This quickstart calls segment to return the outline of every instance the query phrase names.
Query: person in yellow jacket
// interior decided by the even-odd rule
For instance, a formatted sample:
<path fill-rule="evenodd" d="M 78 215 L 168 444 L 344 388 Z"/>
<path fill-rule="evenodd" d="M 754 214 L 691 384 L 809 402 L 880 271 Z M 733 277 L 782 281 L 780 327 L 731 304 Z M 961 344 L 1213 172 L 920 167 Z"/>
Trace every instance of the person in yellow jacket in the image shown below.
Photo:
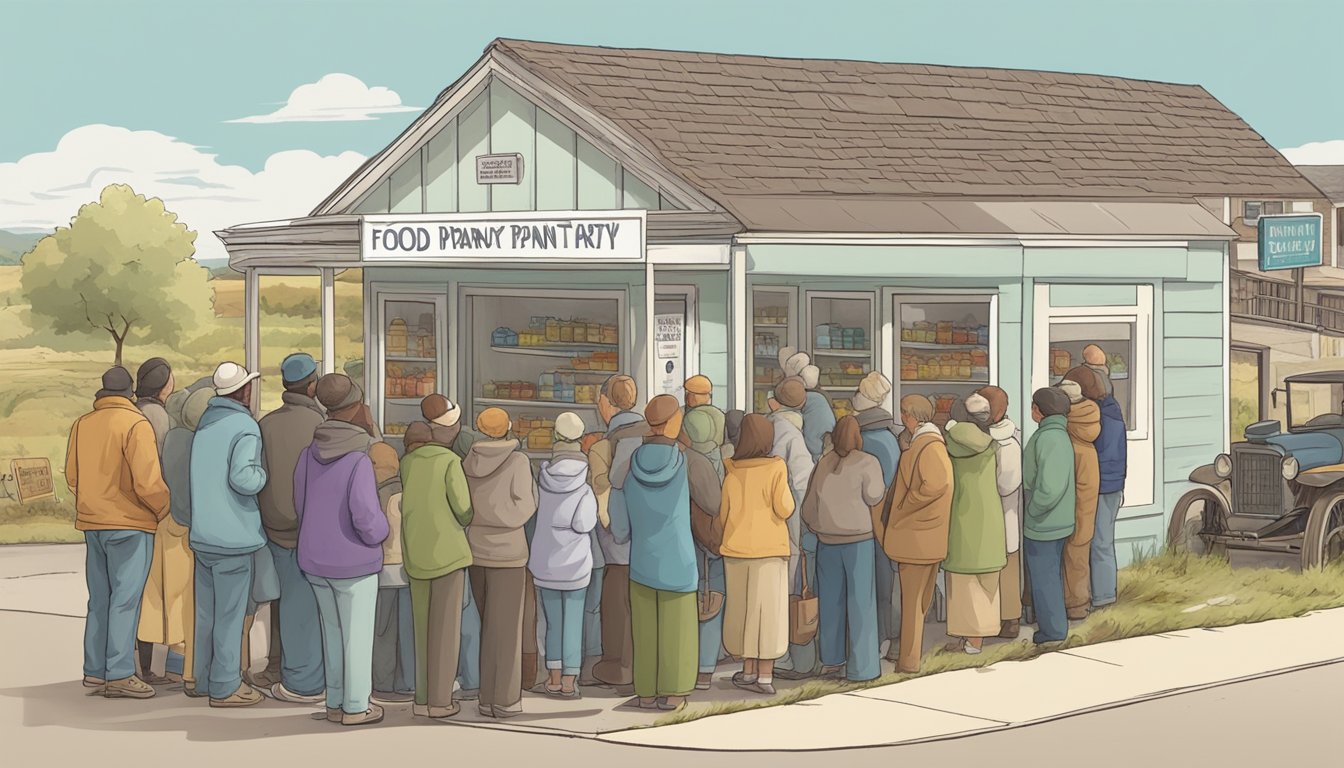
<path fill-rule="evenodd" d="M 193 665 L 194 605 L 193 595 L 194 557 L 188 543 L 191 508 L 189 471 L 192 435 L 213 394 L 213 390 L 201 389 L 187 396 L 180 415 L 180 426 L 172 427 L 165 436 L 162 460 L 162 472 L 170 493 L 169 515 L 160 522 L 154 538 L 153 555 L 141 605 L 138 638 L 141 642 L 168 646 L 169 654 L 164 682 L 172 681 L 167 675 L 181 675 L 185 688 L 194 689 Z M 162 670 L 154 670 L 156 680 Z"/>
<path fill-rule="evenodd" d="M 96 393 L 93 411 L 80 417 L 71 427 L 65 467 L 66 482 L 75 497 L 77 530 L 84 532 L 86 544 L 86 578 L 89 596 L 84 639 L 83 684 L 107 698 L 153 698 L 155 691 L 135 674 L 136 635 L 142 594 L 151 563 L 156 529 L 169 512 L 169 491 L 163 479 L 152 425 L 131 401 L 133 380 L 128 371 L 117 365 L 102 375 L 102 388 Z"/>

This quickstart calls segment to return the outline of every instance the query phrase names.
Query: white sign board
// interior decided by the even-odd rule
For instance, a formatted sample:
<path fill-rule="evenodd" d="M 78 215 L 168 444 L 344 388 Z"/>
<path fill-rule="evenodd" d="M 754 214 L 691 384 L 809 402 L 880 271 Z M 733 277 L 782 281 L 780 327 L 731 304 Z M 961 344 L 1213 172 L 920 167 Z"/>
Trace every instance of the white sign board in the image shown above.
<path fill-rule="evenodd" d="M 658 382 L 657 393 L 675 395 L 680 402 L 685 378 L 684 371 L 685 359 L 685 315 L 681 313 L 654 314 L 654 341 Z"/>
<path fill-rule="evenodd" d="M 476 180 L 478 184 L 486 185 L 493 184 L 520 184 L 524 174 L 524 160 L 522 155 L 517 153 L 511 154 L 492 154 L 476 156 Z"/>
<path fill-rule="evenodd" d="M 361 259 L 366 262 L 391 261 L 481 261 L 504 260 L 531 261 L 642 262 L 645 257 L 645 212 L 641 210 L 522 214 L 368 215 L 361 219 Z"/>

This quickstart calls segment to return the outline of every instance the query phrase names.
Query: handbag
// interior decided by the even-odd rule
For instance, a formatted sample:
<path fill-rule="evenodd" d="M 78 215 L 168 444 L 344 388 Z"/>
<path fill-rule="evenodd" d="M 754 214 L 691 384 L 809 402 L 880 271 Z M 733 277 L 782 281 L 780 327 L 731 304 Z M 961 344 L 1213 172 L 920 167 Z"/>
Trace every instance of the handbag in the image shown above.
<path fill-rule="evenodd" d="M 692 535 L 695 542 L 713 554 L 719 555 L 722 544 L 724 531 L 721 516 L 711 516 L 692 500 L 690 506 Z"/>
<path fill-rule="evenodd" d="M 702 623 L 712 620 L 720 613 L 724 605 L 725 597 L 723 593 L 710 590 L 709 585 L 708 562 L 708 555 L 701 552 L 701 563 L 703 570 L 700 580 L 701 588 L 697 596 L 698 620 Z"/>
<path fill-rule="evenodd" d="M 806 645 L 815 638 L 819 627 L 819 600 L 812 591 L 807 576 L 807 550 L 800 550 L 800 567 L 802 579 L 802 594 L 789 596 L 789 621 L 790 643 L 796 645 Z"/>

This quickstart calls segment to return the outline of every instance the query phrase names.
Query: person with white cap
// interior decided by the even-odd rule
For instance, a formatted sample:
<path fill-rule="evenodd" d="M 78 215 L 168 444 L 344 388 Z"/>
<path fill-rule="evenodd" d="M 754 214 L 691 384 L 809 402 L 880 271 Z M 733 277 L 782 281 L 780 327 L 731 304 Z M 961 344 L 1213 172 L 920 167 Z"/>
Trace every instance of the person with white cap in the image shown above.
<path fill-rule="evenodd" d="M 544 650 L 548 679 L 536 688 L 536 692 L 559 698 L 580 698 L 576 682 L 583 663 L 583 635 L 586 594 L 592 574 L 591 534 L 597 523 L 597 499 L 587 479 L 589 464 L 579 445 L 585 426 L 577 414 L 565 411 L 556 418 L 552 458 L 541 465 L 538 476 L 539 490 L 536 529 L 529 556 L 528 568 L 532 575 L 546 623 Z"/>
<path fill-rule="evenodd" d="M 258 375 L 231 361 L 219 364 L 212 378 L 215 392 L 199 422 L 192 443 L 190 478 L 192 517 L 189 539 L 195 558 L 195 677 L 197 689 L 208 694 L 211 707 L 246 707 L 261 702 L 261 693 L 241 680 L 241 655 L 244 620 L 253 574 L 253 554 L 266 545 L 257 496 L 267 482 L 260 429 L 248 406 Z"/>
<path fill-rule="evenodd" d="M 774 441 L 771 455 L 785 460 L 788 471 L 788 481 L 796 509 L 801 509 L 815 465 L 802 431 L 804 424 L 802 412 L 807 398 L 806 385 L 799 376 L 789 376 L 777 385 L 774 392 L 775 409 L 768 417 L 774 428 Z M 802 531 L 801 515 L 793 515 L 788 520 L 791 550 L 789 565 L 791 594 L 801 594 L 804 568 L 807 574 L 806 581 L 815 585 L 815 567 L 816 537 L 809 531 Z M 776 672 L 783 679 L 803 679 L 815 675 L 820 668 L 815 641 L 804 645 L 790 644 L 788 652 L 777 664 Z"/>
<path fill-rule="evenodd" d="M 462 408 L 442 394 L 435 393 L 425 397 L 421 402 L 422 415 L 430 427 L 434 442 L 450 449 L 461 458 L 465 458 L 477 436 L 461 424 Z"/>
<path fill-rule="evenodd" d="M 314 591 L 297 564 L 298 521 L 294 503 L 294 474 L 301 452 L 313 442 L 314 433 L 327 417 L 316 399 L 319 364 L 309 353 L 295 353 L 285 357 L 280 366 L 283 388 L 282 405 L 259 421 L 268 481 L 257 498 L 279 586 L 279 598 L 271 605 L 278 610 L 279 643 L 272 643 L 267 668 L 250 681 L 278 701 L 307 704 L 321 703 L 325 685 L 318 608 Z"/>

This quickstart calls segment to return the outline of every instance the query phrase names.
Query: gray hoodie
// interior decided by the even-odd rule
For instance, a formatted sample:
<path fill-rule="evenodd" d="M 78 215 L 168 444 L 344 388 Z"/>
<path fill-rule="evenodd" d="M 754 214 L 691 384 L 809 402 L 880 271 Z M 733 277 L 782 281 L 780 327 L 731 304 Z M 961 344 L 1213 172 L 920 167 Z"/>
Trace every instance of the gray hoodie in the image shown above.
<path fill-rule="evenodd" d="M 587 480 L 589 466 L 585 456 L 577 452 L 557 453 L 554 458 L 542 465 L 539 474 L 539 502 L 536 525 L 528 566 L 538 588 L 569 591 L 588 587 L 593 569 L 591 533 L 597 523 L 597 499 Z"/>
<path fill-rule="evenodd" d="M 525 567 L 528 562 L 528 544 L 524 527 L 536 512 L 538 501 L 536 484 L 533 479 L 528 458 L 519 448 L 519 442 L 515 439 L 475 441 L 461 464 L 467 479 L 474 517 L 466 532 L 474 564 L 486 567 L 505 568 Z"/>
<path fill-rule="evenodd" d="M 325 415 L 316 401 L 303 393 L 285 392 L 282 396 L 282 406 L 263 417 L 259 423 L 263 447 L 263 457 L 269 480 L 258 496 L 263 525 L 268 539 L 287 550 L 297 547 L 298 525 L 293 496 L 294 485 L 293 480 L 301 451 L 313 442 L 315 431 L 325 420 Z"/>
<path fill-rule="evenodd" d="M 364 428 L 348 422 L 332 420 L 322 423 L 314 432 L 312 443 L 313 454 L 322 464 L 330 463 L 349 453 L 356 452 L 366 452 L 376 441 Z"/>

